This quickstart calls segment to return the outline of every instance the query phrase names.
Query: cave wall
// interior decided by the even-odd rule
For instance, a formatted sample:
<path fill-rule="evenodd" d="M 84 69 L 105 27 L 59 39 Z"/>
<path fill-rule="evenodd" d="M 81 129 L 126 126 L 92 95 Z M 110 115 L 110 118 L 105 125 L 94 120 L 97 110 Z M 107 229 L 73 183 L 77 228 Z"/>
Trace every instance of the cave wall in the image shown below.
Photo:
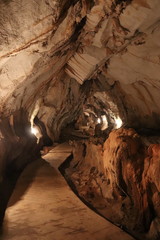
<path fill-rule="evenodd" d="M 108 219 L 115 224 L 128 232 L 138 239 L 158 240 L 160 232 L 159 227 L 160 222 L 159 207 L 160 198 L 159 193 L 159 177 L 160 143 L 146 145 L 146 141 L 132 129 L 120 128 L 111 132 L 107 140 L 102 144 L 96 143 L 92 141 L 85 140 L 74 143 L 74 147 L 73 158 L 70 162 L 65 170 L 65 175 L 69 182 L 72 182 L 72 188 L 78 192 L 79 197 L 100 214 Z"/>
<path fill-rule="evenodd" d="M 19 125 L 23 134 L 28 139 L 24 126 L 29 126 L 37 117 L 45 126 L 47 136 L 51 137 L 53 141 L 59 141 L 59 137 L 67 125 L 79 119 L 88 106 L 96 112 L 96 117 L 106 114 L 110 125 L 109 131 L 115 127 L 115 121 L 118 116 L 122 120 L 123 126 L 135 128 L 159 129 L 160 120 L 159 95 L 159 80 L 160 76 L 159 65 L 159 20 L 160 4 L 158 0 L 121 0 L 97 0 L 93 1 L 85 0 L 76 0 L 72 1 L 62 0 L 27 0 L 19 0 L 15 1 L 9 0 L 0 0 L 0 117 L 1 123 L 9 122 L 1 126 L 7 130 L 0 134 L 0 146 L 1 150 L 0 169 L 2 177 L 6 170 L 4 166 L 11 157 L 11 162 L 15 160 L 13 149 L 18 146 L 19 159 L 28 147 L 26 140 L 21 145 L 17 141 L 18 134 L 10 133 L 14 130 L 10 125 L 11 119 L 24 109 L 27 113 L 25 120 L 28 125 L 23 124 L 23 116 L 19 121 Z M 103 208 L 99 211 L 115 223 L 120 224 L 134 235 L 151 239 L 156 238 L 159 233 L 159 218 L 158 171 L 159 167 L 158 162 L 159 157 L 158 152 L 151 151 L 151 155 L 147 155 L 146 148 L 141 141 L 139 136 L 132 130 L 121 130 L 112 134 L 105 144 L 95 144 L 96 140 L 90 139 L 84 145 L 78 142 L 79 156 L 75 154 L 75 161 L 79 162 L 79 167 L 83 169 L 84 176 L 78 175 L 76 181 L 89 175 L 92 182 L 88 199 L 93 204 L 93 192 L 97 197 L 97 208 Z M 34 137 L 28 136 L 33 140 L 30 149 L 39 148 L 34 153 L 34 158 L 38 157 L 40 150 Z M 10 143 L 10 147 L 4 144 L 4 139 Z M 75 175 L 80 173 L 77 166 Z M 98 137 L 104 134 L 100 131 Z M 95 174 L 101 174 L 96 179 Z M 108 133 L 102 137 L 107 137 Z"/>
<path fill-rule="evenodd" d="M 159 128 L 159 105 L 158 107 L 159 91 L 159 11 L 160 5 L 158 0 L 153 1 L 149 0 L 117 1 L 106 0 L 100 1 L 42 1 L 35 1 L 31 0 L 27 2 L 18 0 L 19 1 L 0 1 L 0 20 L 1 24 L 0 37 L 0 95 L 1 103 L 0 110 L 1 114 L 6 116 L 18 109 L 25 107 L 29 111 L 33 111 L 33 106 L 45 95 L 50 94 L 49 89 L 57 85 L 57 81 L 70 81 L 75 93 L 75 84 L 81 85 L 86 81 L 94 80 L 101 81 L 105 93 L 107 84 L 113 90 L 106 93 L 118 107 L 122 118 L 124 119 L 128 126 L 135 127 Z M 54 110 L 49 110 L 44 101 L 41 103 L 46 107 L 46 111 L 51 111 L 47 116 L 51 115 L 54 122 Z M 55 129 L 50 123 L 48 130 L 53 136 Z M 43 116 L 44 106 L 38 111 L 40 116 Z M 67 82 L 65 88 L 70 88 Z M 42 119 L 47 123 L 47 117 Z"/>
<path fill-rule="evenodd" d="M 33 161 L 41 157 L 40 151 L 42 150 L 44 146 L 51 146 L 53 143 L 47 134 L 46 129 L 43 123 L 37 119 L 36 124 L 39 128 L 41 132 L 42 137 L 38 140 L 35 135 L 31 133 L 31 126 L 28 118 L 28 114 L 24 108 L 15 112 L 9 118 L 7 117 L 1 118 L 0 125 L 0 227 L 2 225 L 6 207 L 10 197 L 16 184 L 18 178 L 26 166 Z"/>

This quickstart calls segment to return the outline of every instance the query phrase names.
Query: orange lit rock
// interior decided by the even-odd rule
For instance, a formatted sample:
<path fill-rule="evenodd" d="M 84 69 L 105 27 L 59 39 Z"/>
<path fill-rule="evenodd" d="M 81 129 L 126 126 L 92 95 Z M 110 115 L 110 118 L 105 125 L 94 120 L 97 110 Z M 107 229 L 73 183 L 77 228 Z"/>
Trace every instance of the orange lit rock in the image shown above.
<path fill-rule="evenodd" d="M 66 171 L 78 190 L 79 195 L 83 198 L 90 204 L 95 207 L 98 212 L 116 224 L 121 226 L 139 239 L 158 239 L 156 237 L 159 232 L 160 204 L 160 198 L 159 194 L 160 188 L 159 176 L 160 168 L 160 144 L 153 144 L 149 146 L 148 151 L 141 137 L 132 129 L 128 129 L 120 128 L 120 129 L 112 131 L 103 146 L 92 141 L 88 142 L 87 140 L 82 143 L 76 143 L 75 147 L 74 158 L 71 162 L 70 168 Z"/>

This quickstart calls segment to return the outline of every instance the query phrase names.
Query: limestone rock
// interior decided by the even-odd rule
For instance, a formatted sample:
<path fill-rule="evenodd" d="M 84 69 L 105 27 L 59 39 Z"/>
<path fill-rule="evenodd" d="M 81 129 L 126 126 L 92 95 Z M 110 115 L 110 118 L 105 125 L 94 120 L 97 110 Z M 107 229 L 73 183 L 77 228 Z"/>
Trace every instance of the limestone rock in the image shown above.
<path fill-rule="evenodd" d="M 139 239 L 158 239 L 159 233 L 159 221 L 160 217 L 159 204 L 159 172 L 160 144 L 151 144 L 148 148 L 144 143 L 141 137 L 132 129 L 127 129 L 121 128 L 111 132 L 108 139 L 105 141 L 104 145 L 96 145 L 92 142 L 86 140 L 82 143 L 76 143 L 75 147 L 74 156 L 69 169 L 66 173 L 68 172 L 68 176 L 75 185 L 80 196 L 93 206 L 94 206 L 96 210 L 108 219 L 125 229 Z"/>

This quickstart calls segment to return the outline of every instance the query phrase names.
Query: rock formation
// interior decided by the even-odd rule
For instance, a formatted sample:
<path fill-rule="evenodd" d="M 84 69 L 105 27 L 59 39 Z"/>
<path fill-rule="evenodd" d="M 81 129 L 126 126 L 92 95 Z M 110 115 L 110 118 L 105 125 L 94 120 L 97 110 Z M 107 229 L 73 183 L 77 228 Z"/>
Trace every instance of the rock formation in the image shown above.
<path fill-rule="evenodd" d="M 1 133 L 0 146 L 0 160 L 1 158 L 0 165 L 0 225 L 2 224 L 5 211 L 9 199 L 15 186 L 17 180 L 20 175 L 26 166 L 32 161 L 40 157 L 40 150 L 42 150 L 44 146 L 52 146 L 52 141 L 47 135 L 45 127 L 43 123 L 37 120 L 36 123 L 42 133 L 43 137 L 40 138 L 38 143 L 35 135 L 31 134 L 30 129 L 30 125 L 27 119 L 27 113 L 22 109 L 14 113 L 14 115 L 11 115 L 10 119 L 6 118 L 1 119 L 0 126 Z"/>
<path fill-rule="evenodd" d="M 13 172 L 19 171 L 16 163 L 21 158 L 20 168 L 22 171 L 26 164 L 37 157 L 44 145 L 50 145 L 51 141 L 78 140 L 78 155 L 74 155 L 75 161 L 79 162 L 74 174 L 80 178 L 78 167 L 84 169 L 84 179 L 88 172 L 92 182 L 91 192 L 88 187 L 87 192 L 92 196 L 97 196 L 96 201 L 90 201 L 98 211 L 115 223 L 121 225 L 136 236 L 148 239 L 158 239 L 159 233 L 158 159 L 158 145 L 147 145 L 157 143 L 143 138 L 136 133 L 148 135 L 159 135 L 160 114 L 159 101 L 160 75 L 159 66 L 160 60 L 159 35 L 160 2 L 157 0 L 30 0 L 0 0 L 0 122 L 0 178 L 1 182 L 6 171 Z M 27 132 L 33 125 L 38 128 L 43 125 L 43 129 L 39 136 L 38 140 Z M 26 149 L 33 149 L 32 155 L 24 158 Z M 15 162 L 15 169 L 8 167 L 9 162 Z M 122 129 L 113 131 L 108 139 L 109 132 L 124 125 Z M 137 133 L 133 130 L 128 130 L 128 128 L 136 129 Z M 78 189 L 82 187 L 75 183 Z M 85 197 L 89 202 L 90 197 Z M 103 175 L 94 178 L 98 174 Z"/>
<path fill-rule="evenodd" d="M 67 177 L 72 180 L 72 182 L 76 188 L 80 197 L 86 201 L 98 211 L 102 215 L 123 228 L 135 236 L 139 239 L 159 239 L 159 229 L 158 224 L 160 216 L 159 215 L 159 192 L 158 187 L 159 183 L 158 174 L 159 170 L 160 144 L 151 144 L 148 148 L 145 144 L 142 138 L 132 129 L 126 129 L 120 128 L 120 129 L 112 131 L 104 144 L 96 144 L 87 140 L 79 142 L 76 142 L 74 154 L 73 155 L 74 157 L 66 171 Z"/>

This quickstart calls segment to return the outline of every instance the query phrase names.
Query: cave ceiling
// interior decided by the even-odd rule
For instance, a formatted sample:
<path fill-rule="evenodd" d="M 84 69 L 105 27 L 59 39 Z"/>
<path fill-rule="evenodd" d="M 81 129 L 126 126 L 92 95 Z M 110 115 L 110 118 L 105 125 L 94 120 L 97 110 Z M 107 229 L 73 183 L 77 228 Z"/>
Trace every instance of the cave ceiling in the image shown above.
<path fill-rule="evenodd" d="M 159 67 L 160 59 L 160 20 L 160 4 L 158 0 L 141 0 L 123 1 L 99 0 L 93 1 L 83 0 L 79 1 L 55 0 L 21 0 L 13 1 L 0 0 L 0 111 L 1 117 L 10 115 L 18 109 L 25 108 L 33 117 L 38 116 L 53 133 L 58 137 L 60 131 L 63 126 L 74 120 L 79 113 L 84 103 L 88 102 L 96 108 L 96 103 L 104 111 L 120 117 L 126 125 L 133 127 L 159 128 L 160 120 L 159 96 L 160 80 L 160 71 Z"/>

